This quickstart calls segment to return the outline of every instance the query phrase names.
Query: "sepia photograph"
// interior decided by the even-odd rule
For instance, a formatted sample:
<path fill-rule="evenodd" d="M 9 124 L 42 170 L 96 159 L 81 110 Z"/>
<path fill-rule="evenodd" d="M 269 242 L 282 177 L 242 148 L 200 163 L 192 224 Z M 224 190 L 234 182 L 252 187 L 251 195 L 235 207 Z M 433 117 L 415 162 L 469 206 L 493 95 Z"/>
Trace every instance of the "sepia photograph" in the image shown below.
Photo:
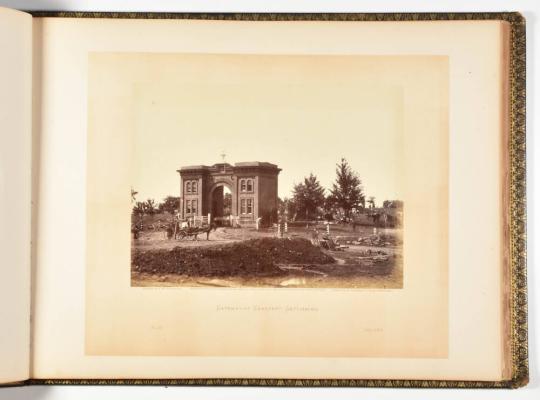
<path fill-rule="evenodd" d="M 140 84 L 136 89 L 134 133 L 135 164 L 131 192 L 131 286 L 149 286 L 335 288 L 401 288 L 403 284 L 403 204 L 398 176 L 401 159 L 400 92 L 392 88 L 366 87 L 362 93 L 356 93 L 344 82 L 338 86 L 326 84 L 324 77 L 329 66 L 344 62 L 343 57 L 258 57 L 227 55 L 185 55 L 182 68 L 212 63 L 215 69 L 226 70 L 238 78 L 226 83 L 209 80 L 199 72 L 199 78 L 186 85 Z"/>

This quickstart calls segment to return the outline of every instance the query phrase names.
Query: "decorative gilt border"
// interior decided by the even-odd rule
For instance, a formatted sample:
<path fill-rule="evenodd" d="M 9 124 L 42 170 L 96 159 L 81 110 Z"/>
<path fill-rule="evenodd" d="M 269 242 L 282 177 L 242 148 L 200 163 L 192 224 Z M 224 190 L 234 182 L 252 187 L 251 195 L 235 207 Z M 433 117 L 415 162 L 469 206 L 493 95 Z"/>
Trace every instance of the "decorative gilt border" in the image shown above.
<path fill-rule="evenodd" d="M 257 13 L 206 14 L 200 13 L 78 12 L 48 12 L 34 11 L 30 14 L 36 17 L 144 19 L 191 19 L 214 20 L 285 21 L 404 21 L 493 20 L 508 21 L 511 27 L 510 90 L 511 97 L 510 114 L 510 207 L 509 211 L 511 292 L 510 292 L 511 346 L 512 379 L 503 381 L 404 380 L 372 379 L 227 379 L 223 378 L 209 379 L 140 379 L 106 380 L 63 379 L 28 380 L 25 384 L 92 385 L 199 385 L 222 386 L 277 386 L 300 387 L 379 387 L 402 388 L 516 388 L 528 384 L 528 348 L 526 254 L 526 169 L 525 124 L 526 65 L 525 18 L 518 12 L 474 13 L 299 13 L 295 14 Z"/>

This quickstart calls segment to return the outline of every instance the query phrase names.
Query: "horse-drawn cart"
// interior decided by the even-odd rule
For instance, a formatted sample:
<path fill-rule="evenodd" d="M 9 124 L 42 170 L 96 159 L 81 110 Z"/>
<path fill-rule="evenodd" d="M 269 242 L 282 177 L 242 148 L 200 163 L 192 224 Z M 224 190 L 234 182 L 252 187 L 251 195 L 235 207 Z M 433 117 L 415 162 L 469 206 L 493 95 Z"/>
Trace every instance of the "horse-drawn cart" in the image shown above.
<path fill-rule="evenodd" d="M 174 223 L 176 224 L 170 224 L 173 225 L 167 229 L 167 235 L 169 239 L 178 239 L 182 240 L 186 238 L 192 238 L 192 240 L 198 240 L 198 235 L 202 234 L 206 234 L 206 239 L 209 240 L 209 235 L 211 231 L 217 229 L 214 223 L 204 226 L 190 226 L 184 225 L 179 222 Z"/>

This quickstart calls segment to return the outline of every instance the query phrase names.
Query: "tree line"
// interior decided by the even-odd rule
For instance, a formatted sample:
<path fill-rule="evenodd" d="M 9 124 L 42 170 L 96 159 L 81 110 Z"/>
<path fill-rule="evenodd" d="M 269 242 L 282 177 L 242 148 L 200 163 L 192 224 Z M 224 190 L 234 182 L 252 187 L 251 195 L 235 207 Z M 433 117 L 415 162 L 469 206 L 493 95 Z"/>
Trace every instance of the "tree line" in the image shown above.
<path fill-rule="evenodd" d="M 345 158 L 342 158 L 339 164 L 336 164 L 336 177 L 327 196 L 326 191 L 313 173 L 304 178 L 303 182 L 294 185 L 291 198 L 285 198 L 280 201 L 280 213 L 287 213 L 291 219 L 302 219 L 309 220 L 324 216 L 331 218 L 336 212 L 342 212 L 346 218 L 349 218 L 354 210 L 365 208 L 366 204 L 366 199 L 361 180 L 358 175 L 350 166 Z M 372 197 L 367 200 L 374 208 L 376 200 Z"/>
<path fill-rule="evenodd" d="M 327 195 L 325 189 L 320 183 L 317 177 L 312 173 L 301 182 L 294 185 L 291 198 L 279 199 L 279 211 L 282 215 L 286 213 L 290 219 L 310 220 L 322 217 L 332 219 L 335 214 L 340 214 L 349 219 L 353 211 L 365 209 L 366 205 L 370 208 L 375 208 L 375 200 L 373 196 L 366 198 L 360 177 L 350 166 L 345 158 L 341 158 L 340 163 L 336 164 L 335 179 Z M 133 213 L 138 215 L 162 213 L 167 212 L 172 214 L 179 206 L 180 197 L 168 196 L 160 203 L 156 203 L 154 199 L 149 199 L 145 201 L 136 201 L 137 192 L 132 189 Z M 384 208 L 402 208 L 402 202 L 398 200 L 386 200 L 382 203 Z M 230 194 L 228 199 L 224 199 L 230 203 Z"/>
<path fill-rule="evenodd" d="M 148 199 L 145 201 L 136 201 L 136 195 L 139 193 L 132 189 L 131 194 L 133 206 L 132 212 L 136 215 L 152 215 L 158 213 L 162 213 L 167 212 L 172 214 L 179 208 L 180 197 L 171 196 L 167 196 L 161 203 L 156 203 L 154 199 Z"/>

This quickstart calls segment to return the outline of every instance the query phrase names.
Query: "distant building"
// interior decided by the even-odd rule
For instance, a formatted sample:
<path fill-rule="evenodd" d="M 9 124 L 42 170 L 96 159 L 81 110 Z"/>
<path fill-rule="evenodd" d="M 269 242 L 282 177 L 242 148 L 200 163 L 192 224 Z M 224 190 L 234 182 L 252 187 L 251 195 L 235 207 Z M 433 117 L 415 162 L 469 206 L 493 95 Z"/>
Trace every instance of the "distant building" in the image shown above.
<path fill-rule="evenodd" d="M 209 166 L 202 165 L 181 167 L 178 171 L 180 175 L 180 187 L 181 207 L 180 211 L 182 218 L 186 218 L 209 215 L 212 220 L 218 219 L 224 216 L 224 188 L 227 187 L 231 193 L 231 217 L 242 226 L 253 226 L 259 217 L 262 223 L 267 225 L 276 221 L 278 205 L 278 175 L 281 170 L 277 165 L 265 162 L 240 162 L 233 165 L 226 163 L 220 163 Z"/>

